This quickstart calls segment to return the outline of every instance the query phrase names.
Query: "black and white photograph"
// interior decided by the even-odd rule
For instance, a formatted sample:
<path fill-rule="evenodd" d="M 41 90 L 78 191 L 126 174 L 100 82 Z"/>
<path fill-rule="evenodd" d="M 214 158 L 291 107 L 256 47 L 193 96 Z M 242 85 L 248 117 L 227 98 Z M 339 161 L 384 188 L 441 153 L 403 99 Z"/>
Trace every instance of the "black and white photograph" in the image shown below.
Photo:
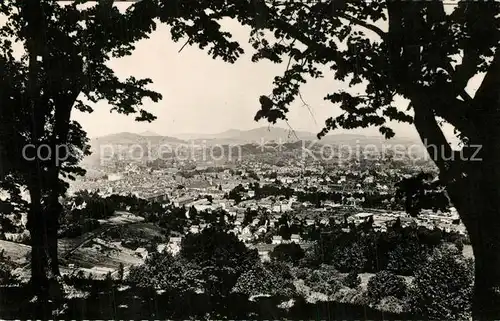
<path fill-rule="evenodd" d="M 500 320 L 500 1 L 481 0 L 0 0 L 0 320 Z"/>

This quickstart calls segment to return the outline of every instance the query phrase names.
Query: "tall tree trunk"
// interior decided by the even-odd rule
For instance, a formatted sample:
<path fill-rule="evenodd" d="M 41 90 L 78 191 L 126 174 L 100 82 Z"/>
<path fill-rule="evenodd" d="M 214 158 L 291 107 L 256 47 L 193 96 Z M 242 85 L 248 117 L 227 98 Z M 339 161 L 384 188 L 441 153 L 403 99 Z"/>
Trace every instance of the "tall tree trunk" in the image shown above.
<path fill-rule="evenodd" d="M 60 276 L 59 262 L 58 257 L 58 237 L 59 219 L 62 209 L 57 199 L 50 201 L 46 214 L 47 218 L 47 233 L 48 247 L 49 265 L 52 275 L 56 277 Z"/>
<path fill-rule="evenodd" d="M 54 230 L 49 230 L 48 237 L 48 252 L 50 264 L 50 270 L 53 276 L 58 277 L 61 275 L 60 272 L 58 256 L 58 247 L 57 228 Z"/>
<path fill-rule="evenodd" d="M 487 200 L 481 191 L 473 191 L 476 189 L 472 187 L 470 191 L 464 191 L 469 195 L 465 196 L 468 201 L 477 200 L 464 210 L 468 210 L 464 219 L 470 238 L 475 259 L 475 275 L 472 308 L 473 320 L 496 320 L 500 319 L 500 212 L 500 198 Z"/>
<path fill-rule="evenodd" d="M 500 143 L 493 130 L 490 135 L 481 146 L 482 151 L 476 159 L 469 159 L 467 163 L 466 176 L 454 186 L 448 188 L 451 199 L 458 211 L 467 229 L 471 242 L 475 259 L 475 276 L 472 305 L 473 320 L 500 320 L 500 314 Z"/>
<path fill-rule="evenodd" d="M 473 316 L 474 320 L 496 320 L 500 319 L 500 225 L 497 218 L 495 222 L 489 221 L 488 223 L 484 222 L 480 233 L 470 233 L 475 259 L 475 280 L 472 307 Z M 497 210 L 496 215 L 500 214 Z"/>
<path fill-rule="evenodd" d="M 40 192 L 37 188 L 33 187 L 30 190 L 30 196 L 31 200 L 30 211 L 28 214 L 28 230 L 30 231 L 31 243 L 31 282 L 34 292 L 42 299 L 46 297 L 47 279 L 46 269 L 47 267 L 47 244 L 46 229 L 45 214 L 42 209 L 41 202 Z"/>

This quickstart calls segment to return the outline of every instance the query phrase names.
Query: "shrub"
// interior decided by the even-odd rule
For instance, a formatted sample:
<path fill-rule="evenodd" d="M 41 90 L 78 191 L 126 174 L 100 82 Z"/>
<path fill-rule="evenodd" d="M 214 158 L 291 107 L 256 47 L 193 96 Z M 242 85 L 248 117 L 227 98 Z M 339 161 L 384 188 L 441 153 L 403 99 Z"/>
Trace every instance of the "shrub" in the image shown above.
<path fill-rule="evenodd" d="M 11 273 L 11 269 L 5 264 L 4 263 L 0 263 L 0 285 L 4 285 L 8 284 L 12 282 L 13 277 Z"/>
<path fill-rule="evenodd" d="M 318 269 L 312 271 L 308 278 L 305 280 L 305 284 L 310 287 L 312 291 L 322 293 L 328 295 L 332 295 L 336 292 L 342 287 L 341 278 L 339 274 L 333 266 L 326 265 L 322 264 Z"/>
<path fill-rule="evenodd" d="M 275 260 L 293 263 L 298 263 L 305 255 L 304 251 L 298 244 L 292 243 L 287 244 L 281 244 L 275 247 L 273 251 L 270 253 L 270 257 Z"/>
<path fill-rule="evenodd" d="M 350 288 L 354 289 L 360 286 L 361 284 L 361 279 L 357 273 L 353 271 L 354 272 L 351 272 L 344 278 L 343 283 L 346 286 Z"/>
<path fill-rule="evenodd" d="M 458 238 L 453 242 L 458 251 L 460 251 L 462 253 L 464 249 L 464 243 L 462 238 Z"/>
<path fill-rule="evenodd" d="M 367 262 L 367 258 L 365 254 L 365 249 L 362 245 L 357 242 L 353 242 L 353 243 L 346 246 L 340 246 L 334 247 L 332 255 L 333 255 L 332 263 L 336 269 L 342 272 L 359 271 L 363 271 Z"/>
<path fill-rule="evenodd" d="M 410 289 L 409 304 L 413 312 L 418 314 L 427 319 L 455 320 L 466 319 L 469 317 L 473 283 L 474 276 L 472 260 L 464 258 L 462 254 L 456 249 L 452 247 L 442 247 L 435 250 L 433 254 L 417 273 Z"/>
<path fill-rule="evenodd" d="M 399 275 L 413 275 L 418 268 L 419 264 L 426 259 L 427 255 L 426 251 L 425 246 L 420 245 L 417 240 L 404 240 L 405 242 L 397 245 L 393 250 L 388 253 L 388 257 L 387 270 Z"/>
<path fill-rule="evenodd" d="M 293 284 L 290 269 L 286 265 L 273 262 L 266 264 L 262 264 L 258 263 L 255 267 L 241 275 L 233 289 L 234 292 L 242 293 L 250 296 L 263 294 L 266 295 L 292 297 L 295 293 L 295 288 Z"/>
<path fill-rule="evenodd" d="M 308 268 L 317 268 L 321 263 L 321 257 L 316 252 L 317 249 L 315 247 L 311 247 L 305 251 L 305 253 L 304 257 L 300 260 L 299 264 L 301 267 Z"/>
<path fill-rule="evenodd" d="M 369 297 L 378 303 L 381 299 L 387 297 L 392 296 L 399 299 L 403 299 L 407 293 L 407 284 L 403 278 L 394 274 L 389 271 L 384 270 L 377 273 L 368 281 L 367 290 Z"/>
<path fill-rule="evenodd" d="M 14 277 L 12 273 L 12 266 L 10 266 L 9 258 L 4 254 L 4 250 L 2 249 L 0 253 L 0 285 L 5 285 L 13 282 L 14 281 Z"/>
<path fill-rule="evenodd" d="M 202 271 L 199 267 L 189 263 L 182 259 L 174 257 L 167 253 L 154 253 L 148 257 L 143 265 L 131 267 L 130 272 L 126 280 L 140 287 L 176 292 L 194 291 L 202 287 L 203 280 L 201 275 Z"/>
<path fill-rule="evenodd" d="M 293 268 L 293 272 L 295 276 L 296 279 L 300 279 L 304 280 L 306 279 L 311 275 L 312 271 L 310 268 L 304 267 L 296 267 L 298 268 Z"/>
<path fill-rule="evenodd" d="M 216 228 L 205 229 L 200 233 L 187 235 L 182 241 L 181 248 L 179 255 L 186 260 L 202 268 L 203 279 L 207 281 L 206 290 L 212 295 L 221 296 L 225 296 L 230 293 L 237 281 L 240 275 L 251 269 L 260 262 L 257 251 L 248 249 L 244 243 L 239 240 L 235 235 Z"/>
<path fill-rule="evenodd" d="M 382 311 L 385 312 L 391 313 L 398 314 L 404 313 L 406 310 L 405 302 L 403 300 L 396 298 L 392 296 L 390 296 L 382 299 L 378 305 L 377 304 L 377 309 Z"/>

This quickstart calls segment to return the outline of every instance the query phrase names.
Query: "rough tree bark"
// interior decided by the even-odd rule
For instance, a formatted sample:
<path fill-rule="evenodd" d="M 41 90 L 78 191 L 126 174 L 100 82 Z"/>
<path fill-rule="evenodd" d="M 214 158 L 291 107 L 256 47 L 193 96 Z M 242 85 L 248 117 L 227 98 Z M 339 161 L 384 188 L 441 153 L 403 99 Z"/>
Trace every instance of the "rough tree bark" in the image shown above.
<path fill-rule="evenodd" d="M 464 89 L 470 79 L 477 71 L 478 55 L 473 43 L 465 45 L 463 61 L 454 68 L 447 67 L 445 62 L 444 67 L 452 78 L 452 82 L 437 88 L 423 88 L 416 84 L 421 72 L 420 55 L 411 55 L 411 48 L 421 30 L 422 18 L 418 13 L 418 3 L 388 3 L 389 29 L 387 38 L 395 83 L 402 85 L 406 97 L 410 98 L 414 112 L 414 124 L 431 158 L 439 169 L 441 181 L 445 184 L 452 203 L 456 208 L 469 233 L 475 257 L 475 278 L 472 310 L 473 318 L 479 320 L 500 319 L 500 146 L 500 98 L 498 89 L 500 85 L 500 52 L 497 47 L 497 53 L 482 83 L 473 98 Z M 436 119 L 439 115 L 451 124 L 469 140 L 462 153 L 453 151 Z M 432 4 L 431 11 L 436 22 L 446 19 L 442 4 Z M 403 48 L 408 49 L 409 54 L 404 52 Z"/>
<path fill-rule="evenodd" d="M 39 190 L 34 186 L 30 186 L 30 209 L 28 216 L 27 227 L 30 233 L 31 241 L 31 283 L 35 295 L 37 295 L 42 299 L 46 297 L 47 284 L 47 276 L 46 272 L 47 264 L 47 240 L 45 216 L 41 204 L 41 195 Z"/>
<path fill-rule="evenodd" d="M 484 130 L 473 139 L 462 153 L 452 151 L 429 108 L 424 108 L 423 104 L 417 103 L 414 105 L 415 115 L 415 125 L 423 141 L 427 145 L 429 154 L 440 170 L 441 180 L 445 183 L 450 199 L 457 210 L 468 231 L 475 258 L 475 278 L 473 296 L 472 312 L 474 320 L 487 320 L 500 319 L 500 170 L 500 136 L 497 129 L 491 126 L 496 123 L 498 118 L 494 117 L 489 120 L 483 119 Z"/>
<path fill-rule="evenodd" d="M 469 234 L 475 258 L 475 278 L 472 307 L 473 316 L 474 320 L 489 320 L 500 319 L 500 189 L 498 185 L 500 181 L 498 161 L 489 157 L 487 151 L 491 147 L 483 145 L 484 155 L 489 158 L 472 165 L 473 168 L 468 171 L 468 177 L 458 187 L 451 184 L 448 188 L 451 200 L 457 208 Z M 492 146 L 491 150 L 496 150 L 500 146 Z"/>
<path fill-rule="evenodd" d="M 46 300 L 48 283 L 46 271 L 47 265 L 47 252 L 48 246 L 45 213 L 42 208 L 43 186 L 43 174 L 38 157 L 34 157 L 27 179 L 27 185 L 30 195 L 30 209 L 28 215 L 28 229 L 30 232 L 32 251 L 31 258 L 31 282 L 34 292 L 38 296 L 40 300 Z M 40 146 L 40 140 L 44 135 L 44 124 L 47 105 L 42 102 L 41 97 L 41 88 L 38 80 L 39 70 L 39 66 L 38 59 L 44 38 L 43 34 L 43 15 L 40 0 L 25 2 L 21 13 L 26 23 L 27 41 L 26 41 L 29 60 L 29 64 L 27 86 L 27 101 L 31 114 L 31 142 L 34 146 L 35 150 Z"/>
<path fill-rule="evenodd" d="M 54 277 L 60 277 L 60 272 L 58 254 L 58 238 L 59 218 L 62 210 L 62 206 L 61 206 L 58 201 L 56 197 L 55 201 L 52 196 L 50 201 L 46 210 L 47 230 L 47 243 L 48 249 L 49 267 L 51 272 Z"/>

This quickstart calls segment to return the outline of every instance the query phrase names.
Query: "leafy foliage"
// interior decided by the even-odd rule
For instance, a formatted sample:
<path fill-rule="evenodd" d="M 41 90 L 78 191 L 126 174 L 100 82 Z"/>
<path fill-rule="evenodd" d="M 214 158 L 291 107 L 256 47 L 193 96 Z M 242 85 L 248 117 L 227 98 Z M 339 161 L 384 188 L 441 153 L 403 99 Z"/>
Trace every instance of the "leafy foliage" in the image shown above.
<path fill-rule="evenodd" d="M 355 272 L 351 272 L 344 278 L 343 283 L 344 285 L 350 288 L 354 289 L 360 286 L 361 284 L 361 279 L 357 273 Z"/>
<path fill-rule="evenodd" d="M 404 200 L 405 209 L 411 216 L 417 216 L 422 209 L 431 209 L 436 212 L 439 210 L 443 212 L 449 210 L 450 203 L 443 186 L 439 180 L 434 181 L 433 176 L 429 173 L 421 173 L 409 178 L 405 178 L 395 185 L 397 186 L 396 200 Z"/>
<path fill-rule="evenodd" d="M 409 301 L 412 309 L 417 313 L 428 319 L 465 320 L 470 318 L 472 287 L 474 277 L 472 261 L 464 258 L 460 252 L 453 248 L 447 247 L 438 248 L 434 253 L 417 272 L 410 291 Z"/>
<path fill-rule="evenodd" d="M 148 287 L 160 290 L 182 293 L 188 291 L 194 291 L 203 288 L 203 281 L 202 272 L 200 268 L 189 261 L 174 257 L 167 253 L 163 254 L 158 253 L 154 253 L 147 258 L 143 266 L 132 267 L 128 276 L 128 281 L 142 287 Z"/>
<path fill-rule="evenodd" d="M 305 284 L 310 287 L 312 291 L 322 293 L 328 295 L 332 295 L 336 293 L 342 286 L 342 279 L 337 270 L 332 266 L 323 264 L 319 268 L 315 269 L 302 270 L 301 273 L 297 277 L 301 276 L 304 277 Z"/>
<path fill-rule="evenodd" d="M 0 250 L 0 285 L 5 285 L 10 284 L 14 281 L 14 276 L 12 275 L 12 271 L 13 267 L 9 263 L 9 258 L 5 256 L 4 250 Z"/>
<path fill-rule="evenodd" d="M 285 264 L 270 263 L 266 264 L 258 264 L 250 270 L 242 274 L 239 278 L 233 289 L 234 292 L 244 293 L 251 297 L 257 295 L 265 295 L 291 297 L 295 292 L 295 288 L 292 282 L 292 276 L 288 267 Z"/>
<path fill-rule="evenodd" d="M 275 260 L 285 262 L 294 263 L 298 263 L 305 255 L 304 251 L 298 244 L 294 243 L 283 243 L 285 244 L 280 244 L 276 246 L 270 254 L 270 257 Z"/>
<path fill-rule="evenodd" d="M 204 280 L 206 280 L 206 288 L 209 293 L 216 296 L 223 295 L 227 295 L 235 285 L 240 275 L 249 270 L 259 262 L 258 252 L 250 250 L 233 234 L 218 229 L 208 228 L 197 234 L 188 234 L 182 241 L 181 245 L 180 256 L 190 262 L 199 266 Z"/>
<path fill-rule="evenodd" d="M 401 299 L 405 297 L 407 293 L 407 285 L 405 281 L 402 277 L 396 275 L 388 271 L 380 271 L 373 276 L 368 282 L 367 289 L 368 294 L 375 302 L 379 302 L 383 298 L 392 296 L 396 298 Z"/>

